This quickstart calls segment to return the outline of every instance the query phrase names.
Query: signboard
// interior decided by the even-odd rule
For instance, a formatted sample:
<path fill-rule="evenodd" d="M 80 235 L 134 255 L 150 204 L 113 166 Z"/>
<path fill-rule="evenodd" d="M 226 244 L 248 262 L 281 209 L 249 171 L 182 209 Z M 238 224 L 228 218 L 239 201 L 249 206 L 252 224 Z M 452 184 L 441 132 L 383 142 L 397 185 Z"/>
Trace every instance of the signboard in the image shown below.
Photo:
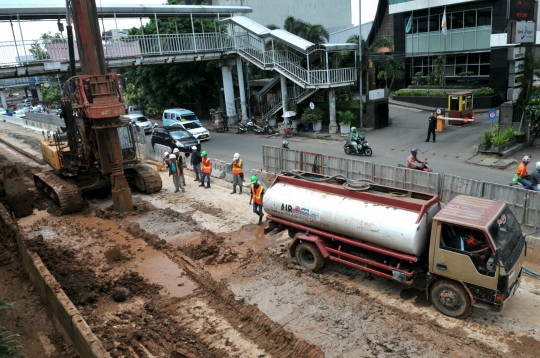
<path fill-rule="evenodd" d="M 375 90 L 370 90 L 369 93 L 369 99 L 372 100 L 381 99 L 385 97 L 385 90 L 383 89 L 377 89 Z"/>
<path fill-rule="evenodd" d="M 29 85 L 31 86 L 35 86 L 37 82 L 37 77 L 30 77 L 29 80 Z"/>
<path fill-rule="evenodd" d="M 534 14 L 535 16 L 535 11 L 536 1 L 532 0 L 509 0 L 510 9 L 509 16 L 509 20 L 522 20 L 535 21 Z"/>
<path fill-rule="evenodd" d="M 315 107 L 315 106 L 313 102 L 310 102 L 309 106 L 313 111 Z"/>
<path fill-rule="evenodd" d="M 535 36 L 535 23 L 533 22 L 518 21 L 518 22 L 512 21 L 509 23 L 508 30 L 509 34 L 508 39 L 508 44 L 515 43 L 534 43 Z"/>
<path fill-rule="evenodd" d="M 508 80 L 508 87 L 518 87 L 522 85 L 523 83 L 524 78 L 524 74 L 510 74 Z"/>
<path fill-rule="evenodd" d="M 512 74 L 520 73 L 524 72 L 525 65 L 525 61 L 524 60 L 521 60 L 517 61 L 511 61 L 509 65 L 509 73 Z"/>
<path fill-rule="evenodd" d="M 508 56 L 507 60 L 511 61 L 512 60 L 517 60 L 521 59 L 525 57 L 525 48 L 523 47 L 511 47 L 509 48 L 508 49 Z"/>
<path fill-rule="evenodd" d="M 518 99 L 520 92 L 521 94 L 522 88 L 520 87 L 516 88 L 508 88 L 507 91 L 507 101 L 515 101 Z"/>
<path fill-rule="evenodd" d="M 488 120 L 491 121 L 496 121 L 497 119 L 497 110 L 491 109 L 492 110 L 488 110 Z"/>

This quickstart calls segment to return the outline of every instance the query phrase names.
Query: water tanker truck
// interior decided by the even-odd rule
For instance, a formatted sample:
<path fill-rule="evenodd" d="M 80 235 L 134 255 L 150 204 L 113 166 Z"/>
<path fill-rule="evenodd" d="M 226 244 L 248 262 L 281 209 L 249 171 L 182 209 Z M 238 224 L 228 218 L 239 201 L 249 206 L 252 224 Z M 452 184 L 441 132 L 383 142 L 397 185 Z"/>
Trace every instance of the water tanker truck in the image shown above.
<path fill-rule="evenodd" d="M 287 229 L 291 239 L 289 253 L 291 258 L 296 257 L 300 265 L 312 271 L 320 270 L 330 260 L 409 285 L 416 281 L 425 282 L 427 296 L 436 308 L 445 315 L 458 318 L 466 316 L 472 306 L 500 312 L 517 290 L 522 276 L 522 263 L 525 252 L 525 240 L 520 227 L 509 207 L 502 202 L 462 195 L 457 196 L 444 205 L 436 195 L 372 184 L 361 188 L 350 185 L 346 179 L 331 178 L 316 174 L 299 172 L 286 172 L 278 175 L 265 193 L 263 203 L 269 222 L 265 232 L 273 234 Z"/>

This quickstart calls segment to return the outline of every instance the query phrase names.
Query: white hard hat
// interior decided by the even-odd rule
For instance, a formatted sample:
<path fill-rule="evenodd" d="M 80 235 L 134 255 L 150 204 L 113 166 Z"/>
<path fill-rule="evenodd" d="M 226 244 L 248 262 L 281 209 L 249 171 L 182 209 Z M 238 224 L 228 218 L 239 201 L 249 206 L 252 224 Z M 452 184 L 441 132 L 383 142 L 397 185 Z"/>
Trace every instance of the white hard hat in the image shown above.
<path fill-rule="evenodd" d="M 240 157 L 239 153 L 235 153 L 234 155 L 234 159 L 239 159 Z"/>
<path fill-rule="evenodd" d="M 178 148 L 174 148 L 173 153 L 178 153 L 179 151 L 179 149 Z"/>
<path fill-rule="evenodd" d="M 196 146 L 192 146 L 191 149 L 193 150 L 197 150 L 197 147 Z"/>
<path fill-rule="evenodd" d="M 535 165 L 537 170 L 540 170 L 540 160 L 538 163 L 537 161 Z"/>
<path fill-rule="evenodd" d="M 169 159 L 174 159 L 177 157 L 173 154 L 170 154 L 169 157 Z"/>
<path fill-rule="evenodd" d="M 164 156 L 168 156 L 169 154 L 169 152 L 164 152 Z"/>

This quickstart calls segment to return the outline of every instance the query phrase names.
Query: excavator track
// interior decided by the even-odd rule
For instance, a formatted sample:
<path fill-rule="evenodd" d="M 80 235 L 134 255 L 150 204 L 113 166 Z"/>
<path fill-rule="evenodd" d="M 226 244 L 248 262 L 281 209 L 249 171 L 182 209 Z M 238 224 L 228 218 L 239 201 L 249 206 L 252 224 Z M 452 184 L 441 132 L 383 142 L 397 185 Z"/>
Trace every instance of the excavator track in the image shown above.
<path fill-rule="evenodd" d="M 162 181 L 160 176 L 158 172 L 152 167 L 147 165 L 142 164 L 138 164 L 132 167 L 124 169 L 124 172 L 129 183 L 136 186 L 139 191 L 143 193 L 148 194 L 159 192 L 162 188 Z"/>
<path fill-rule="evenodd" d="M 82 191 L 78 186 L 63 179 L 53 172 L 42 172 L 34 175 L 34 181 L 37 189 L 41 190 L 55 202 L 60 208 L 61 214 L 67 214 L 80 211 L 83 205 Z"/>

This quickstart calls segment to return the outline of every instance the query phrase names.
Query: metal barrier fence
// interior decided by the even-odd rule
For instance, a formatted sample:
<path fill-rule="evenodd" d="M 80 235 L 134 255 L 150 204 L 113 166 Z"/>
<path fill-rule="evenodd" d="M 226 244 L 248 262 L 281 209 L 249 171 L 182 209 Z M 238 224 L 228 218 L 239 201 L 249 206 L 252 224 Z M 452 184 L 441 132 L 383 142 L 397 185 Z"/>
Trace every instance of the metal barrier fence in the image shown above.
<path fill-rule="evenodd" d="M 263 167 L 265 171 L 275 173 L 287 170 L 299 170 L 327 175 L 343 174 L 351 180 L 368 179 L 382 185 L 440 195 L 442 202 L 447 203 L 456 196 L 461 194 L 504 202 L 510 207 L 521 226 L 524 233 L 529 234 L 540 230 L 540 192 L 535 192 L 518 187 L 486 182 L 457 176 L 445 173 L 431 173 L 359 160 L 269 146 L 263 146 Z"/>

